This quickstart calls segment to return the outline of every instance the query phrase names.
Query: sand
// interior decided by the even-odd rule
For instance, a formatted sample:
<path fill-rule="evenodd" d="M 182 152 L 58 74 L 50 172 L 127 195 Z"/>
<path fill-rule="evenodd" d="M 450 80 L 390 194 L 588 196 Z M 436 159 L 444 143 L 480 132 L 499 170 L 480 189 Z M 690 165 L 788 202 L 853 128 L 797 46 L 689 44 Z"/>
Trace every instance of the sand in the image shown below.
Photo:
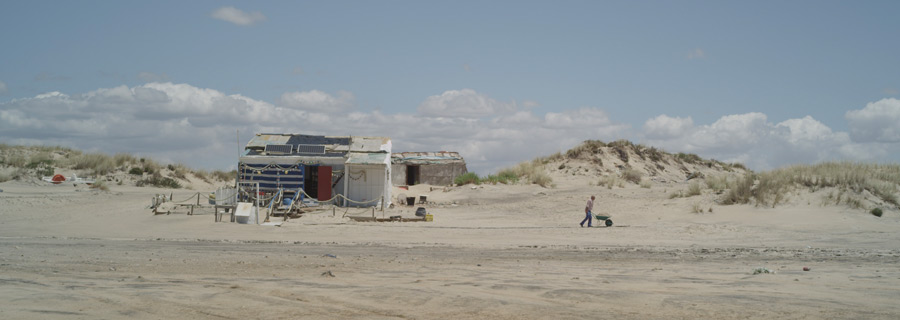
<path fill-rule="evenodd" d="M 453 187 L 412 186 L 411 190 L 394 189 L 394 194 L 427 195 L 434 222 L 380 223 L 352 221 L 344 215 L 372 216 L 372 209 L 323 209 L 274 227 L 215 222 L 210 209 L 153 216 L 147 207 L 153 194 L 174 192 L 175 201 L 209 189 L 175 190 L 112 185 L 108 193 L 77 186 L 12 181 L 0 184 L 0 319 L 164 319 L 297 319 L 486 319 L 700 319 L 900 319 L 900 232 L 900 214 L 890 209 L 880 219 L 859 209 L 821 205 L 820 194 L 797 193 L 789 204 L 774 209 L 749 206 L 719 206 L 709 191 L 698 197 L 669 199 L 668 194 L 687 185 L 683 182 L 656 183 L 648 189 L 627 183 L 626 188 L 589 186 L 588 177 L 556 176 L 556 187 L 490 185 Z M 613 216 L 614 227 L 579 228 L 585 200 L 596 194 L 596 211 Z M 375 214 L 413 216 L 416 207 L 397 207 Z M 696 203 L 704 213 L 691 213 Z M 772 273 L 753 274 L 758 268 Z"/>

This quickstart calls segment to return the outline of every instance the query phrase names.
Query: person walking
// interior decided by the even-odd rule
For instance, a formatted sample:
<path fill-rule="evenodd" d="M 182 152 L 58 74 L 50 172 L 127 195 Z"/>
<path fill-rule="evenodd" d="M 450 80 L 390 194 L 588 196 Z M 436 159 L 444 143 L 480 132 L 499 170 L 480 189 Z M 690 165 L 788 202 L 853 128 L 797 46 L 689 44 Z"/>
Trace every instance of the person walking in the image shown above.
<path fill-rule="evenodd" d="M 588 227 L 592 227 L 592 219 L 593 201 L 595 200 L 595 196 L 592 195 L 590 199 L 588 200 L 586 204 L 585 211 L 586 216 L 582 222 L 580 223 L 581 227 L 584 227 L 584 223 L 586 222 L 588 223 Z"/>

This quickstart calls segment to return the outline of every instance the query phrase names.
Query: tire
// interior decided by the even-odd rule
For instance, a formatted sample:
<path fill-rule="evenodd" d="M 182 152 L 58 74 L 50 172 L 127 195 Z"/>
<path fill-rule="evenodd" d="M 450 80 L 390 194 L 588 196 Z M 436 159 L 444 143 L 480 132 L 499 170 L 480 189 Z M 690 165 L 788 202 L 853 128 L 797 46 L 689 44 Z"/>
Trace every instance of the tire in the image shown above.
<path fill-rule="evenodd" d="M 614 224 L 613 223 L 611 219 L 607 219 L 605 222 L 606 227 L 610 227 Z"/>

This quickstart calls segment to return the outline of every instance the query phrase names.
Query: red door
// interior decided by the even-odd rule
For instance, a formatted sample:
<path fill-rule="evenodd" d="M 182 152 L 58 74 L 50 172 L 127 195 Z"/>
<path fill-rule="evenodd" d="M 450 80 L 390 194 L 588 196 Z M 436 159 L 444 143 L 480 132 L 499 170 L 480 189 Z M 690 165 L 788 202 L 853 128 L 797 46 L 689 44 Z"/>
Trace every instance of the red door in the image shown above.
<path fill-rule="evenodd" d="M 332 197 L 331 193 L 332 189 L 332 167 L 328 166 L 318 166 L 318 183 L 317 188 L 318 196 L 318 200 L 323 201 L 328 200 Z"/>

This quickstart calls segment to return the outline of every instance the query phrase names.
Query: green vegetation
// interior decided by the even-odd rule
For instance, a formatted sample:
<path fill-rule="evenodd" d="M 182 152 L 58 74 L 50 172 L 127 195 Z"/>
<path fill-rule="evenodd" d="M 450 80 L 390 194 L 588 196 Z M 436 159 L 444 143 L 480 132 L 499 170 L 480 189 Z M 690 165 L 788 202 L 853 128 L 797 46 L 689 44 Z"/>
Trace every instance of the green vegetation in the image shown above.
<path fill-rule="evenodd" d="M 132 167 L 129 171 L 128 173 L 132 175 L 142 175 L 144 171 L 141 168 L 137 167 Z"/>
<path fill-rule="evenodd" d="M 612 154 L 625 163 L 629 163 L 631 153 L 643 160 L 648 160 L 654 163 L 668 164 L 673 163 L 700 165 L 705 166 L 710 168 L 717 167 L 729 172 L 737 170 L 749 171 L 745 166 L 739 163 L 725 163 L 715 160 L 704 160 L 695 154 L 689 153 L 682 153 L 672 154 L 654 147 L 648 147 L 640 144 L 636 145 L 627 140 L 617 140 L 608 144 L 598 140 L 587 140 L 580 144 L 565 152 L 565 158 L 572 159 L 585 159 L 597 162 L 602 166 L 602 160 L 594 155 L 602 155 L 606 153 Z M 558 160 L 562 155 L 555 155 L 545 158 L 548 162 Z"/>
<path fill-rule="evenodd" d="M 167 177 L 162 177 L 160 174 L 156 173 L 145 179 L 137 181 L 136 186 L 140 187 L 147 186 L 153 186 L 163 188 L 168 188 L 177 189 L 182 188 L 181 184 L 177 181 L 171 178 Z"/>
<path fill-rule="evenodd" d="M 489 183 L 494 184 L 500 183 L 505 184 L 515 184 L 521 181 L 532 184 L 536 184 L 546 188 L 552 187 L 552 179 L 547 172 L 544 165 L 546 158 L 537 158 L 533 160 L 520 163 L 515 166 L 504 169 L 494 175 L 489 175 L 485 177 L 480 177 L 476 174 L 471 172 L 457 176 L 453 182 L 457 185 Z"/>
<path fill-rule="evenodd" d="M 883 213 L 881 208 L 875 208 L 870 211 L 870 213 L 873 215 L 877 217 L 881 217 Z"/>
<path fill-rule="evenodd" d="M 454 179 L 454 183 L 457 185 L 476 184 L 476 185 L 481 183 L 481 179 L 476 173 L 472 172 L 468 172 L 466 173 L 458 176 Z"/>

